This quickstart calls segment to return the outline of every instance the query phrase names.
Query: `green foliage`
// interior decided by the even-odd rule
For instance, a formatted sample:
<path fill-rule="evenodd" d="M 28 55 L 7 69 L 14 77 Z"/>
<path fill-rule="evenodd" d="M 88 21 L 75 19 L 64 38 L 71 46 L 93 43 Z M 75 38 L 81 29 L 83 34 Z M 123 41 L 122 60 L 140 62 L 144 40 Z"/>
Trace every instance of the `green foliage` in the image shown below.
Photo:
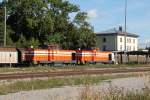
<path fill-rule="evenodd" d="M 4 6 L 3 8 L 4 4 L 5 3 L 0 3 L 0 46 L 3 46 L 4 40 Z M 6 30 L 7 28 L 7 36 L 6 41 L 8 46 L 13 46 L 14 44 L 11 38 L 11 34 L 15 33 L 14 32 L 8 24 Z"/>
<path fill-rule="evenodd" d="M 10 30 L 8 34 L 9 34 L 8 43 L 12 45 L 12 44 L 17 46 L 20 47 L 26 47 L 32 45 L 38 46 L 38 45 L 54 43 L 58 44 L 64 49 L 90 48 L 94 47 L 96 43 L 95 35 L 90 24 L 86 21 L 87 17 L 87 15 L 85 12 L 81 12 L 78 6 L 70 3 L 69 1 L 59 0 L 10 0 L 6 3 L 7 7 L 7 25 L 11 27 L 7 28 Z M 76 13 L 76 15 L 73 21 L 71 21 L 69 14 L 73 14 L 71 13 Z M 0 13 L 2 13 L 2 15 L 0 15 L 0 19 L 4 19 L 4 14 L 3 10 L 0 10 Z M 4 5 L 3 1 L 0 5 L 1 9 L 5 8 L 4 7 Z M 2 22 L 3 24 L 3 20 L 0 20 L 0 26 Z M 12 42 L 14 43 L 9 43 Z"/>
<path fill-rule="evenodd" d="M 1 3 L 0 5 L 0 45 L 3 45 L 3 40 L 4 36 L 3 38 L 4 34 L 4 22 L 1 22 L 5 19 L 4 18 L 3 16 L 4 16 L 3 12 L 4 14 L 3 10 L 5 10 L 1 7 L 2 5 Z"/>
<path fill-rule="evenodd" d="M 63 34 L 59 33 L 57 33 L 53 35 L 47 37 L 48 39 L 47 43 L 48 41 L 47 45 L 48 43 L 53 44 L 60 44 L 61 46 L 61 39 L 63 38 Z"/>
<path fill-rule="evenodd" d="M 39 41 L 33 38 L 31 39 L 27 42 L 24 36 L 22 34 L 21 36 L 17 42 L 16 41 L 16 46 L 19 47 L 23 47 L 21 48 L 28 46 L 38 47 L 39 43 Z"/>
<path fill-rule="evenodd" d="M 4 24 L 0 23 L 0 45 L 3 45 L 3 33 L 4 35 L 3 25 Z"/>

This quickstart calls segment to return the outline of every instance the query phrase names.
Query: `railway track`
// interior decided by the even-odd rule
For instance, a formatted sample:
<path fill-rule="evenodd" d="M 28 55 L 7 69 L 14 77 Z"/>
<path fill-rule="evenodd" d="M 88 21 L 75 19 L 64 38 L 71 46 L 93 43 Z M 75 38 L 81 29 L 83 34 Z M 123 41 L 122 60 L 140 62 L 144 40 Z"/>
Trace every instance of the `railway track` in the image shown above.
<path fill-rule="evenodd" d="M 51 72 L 45 72 L 29 73 L 20 73 L 4 74 L 0 74 L 0 80 L 16 79 L 20 79 L 31 78 L 48 77 L 64 76 L 68 76 L 83 75 L 96 75 L 107 74 L 118 73 L 122 73 L 137 72 L 146 72 L 150 71 L 150 68 L 138 68 L 122 69 L 118 69 L 114 68 L 116 69 L 105 69 L 93 70 L 89 70 L 73 71 L 67 71 Z"/>

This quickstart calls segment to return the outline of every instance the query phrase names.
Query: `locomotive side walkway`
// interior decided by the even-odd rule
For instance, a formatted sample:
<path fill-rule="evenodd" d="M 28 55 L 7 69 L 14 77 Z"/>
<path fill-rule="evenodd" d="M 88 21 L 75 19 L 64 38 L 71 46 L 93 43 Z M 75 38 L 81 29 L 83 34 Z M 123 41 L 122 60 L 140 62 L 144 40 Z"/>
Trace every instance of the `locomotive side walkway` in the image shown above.
<path fill-rule="evenodd" d="M 42 72 L 26 73 L 18 73 L 4 74 L 0 74 L 0 80 L 16 79 L 19 79 L 32 78 L 48 77 L 52 77 L 65 76 L 70 76 L 85 75 L 98 75 L 109 74 L 118 73 L 122 73 L 137 72 L 148 72 L 150 71 L 150 67 L 139 67 L 135 68 L 125 68 L 121 69 L 121 68 L 102 69 L 88 70 L 89 69 L 85 70 L 81 70 L 69 71 L 64 71 L 48 72 Z"/>

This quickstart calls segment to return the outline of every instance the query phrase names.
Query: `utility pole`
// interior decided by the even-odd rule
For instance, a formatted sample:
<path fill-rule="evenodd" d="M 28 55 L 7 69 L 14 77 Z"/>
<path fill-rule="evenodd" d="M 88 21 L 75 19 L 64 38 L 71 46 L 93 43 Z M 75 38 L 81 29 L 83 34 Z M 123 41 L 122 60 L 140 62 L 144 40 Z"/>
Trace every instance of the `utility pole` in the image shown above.
<path fill-rule="evenodd" d="M 125 14 L 124 25 L 125 29 L 124 36 L 125 34 L 124 41 L 124 47 L 125 45 L 124 50 L 125 58 L 125 62 L 127 62 L 127 45 L 126 41 L 127 43 L 126 37 L 127 39 L 127 0 L 125 0 Z"/>
<path fill-rule="evenodd" d="M 3 2 L 5 2 L 4 13 L 5 13 L 4 17 L 5 15 L 4 26 L 4 46 L 6 46 L 6 41 L 7 37 L 6 39 L 7 33 L 7 28 L 5 27 L 7 27 L 6 23 L 7 19 L 7 11 L 6 4 L 6 0 Z"/>
<path fill-rule="evenodd" d="M 127 47 L 126 40 L 127 35 L 126 37 L 127 33 L 126 35 L 127 29 L 127 0 L 125 0 L 125 26 L 124 24 L 125 30 L 125 34 L 124 32 L 125 36 L 125 51 L 127 51 L 127 48 L 126 45 Z"/>

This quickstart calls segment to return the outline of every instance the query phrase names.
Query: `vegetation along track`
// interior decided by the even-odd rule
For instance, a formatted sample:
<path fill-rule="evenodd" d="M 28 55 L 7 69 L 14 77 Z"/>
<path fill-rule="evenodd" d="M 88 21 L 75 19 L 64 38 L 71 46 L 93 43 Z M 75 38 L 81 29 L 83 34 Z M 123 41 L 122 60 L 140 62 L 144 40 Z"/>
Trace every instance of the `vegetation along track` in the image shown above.
<path fill-rule="evenodd" d="M 34 78 L 45 77 L 49 77 L 64 76 L 68 76 L 83 75 L 91 75 L 102 74 L 106 74 L 121 73 L 136 72 L 146 72 L 150 71 L 150 68 L 136 68 L 122 69 L 117 68 L 113 69 L 102 69 L 92 70 L 88 70 L 72 71 L 64 71 L 48 72 L 42 72 L 26 73 L 18 73 L 4 74 L 0 74 L 0 80 L 13 79 L 17 79 L 30 78 Z"/>

